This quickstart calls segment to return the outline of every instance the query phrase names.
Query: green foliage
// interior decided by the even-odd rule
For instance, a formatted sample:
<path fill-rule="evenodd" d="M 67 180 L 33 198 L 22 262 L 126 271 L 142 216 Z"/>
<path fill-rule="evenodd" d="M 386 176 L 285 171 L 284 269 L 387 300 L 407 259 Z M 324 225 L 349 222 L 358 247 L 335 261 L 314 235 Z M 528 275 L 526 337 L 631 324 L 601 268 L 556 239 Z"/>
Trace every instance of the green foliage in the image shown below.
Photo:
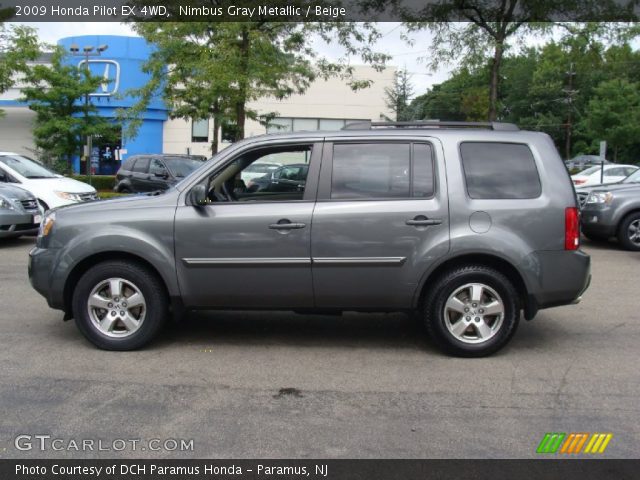
<path fill-rule="evenodd" d="M 617 161 L 619 153 L 626 151 L 632 146 L 640 143 L 640 83 L 618 78 L 601 82 L 594 90 L 594 95 L 589 101 L 582 124 L 585 134 L 606 140 L 609 147 L 613 152 L 613 161 Z M 638 161 L 639 157 L 633 160 Z"/>
<path fill-rule="evenodd" d="M 15 25 L 7 26 L 6 24 L 0 23 L 0 93 L 4 92 L 13 86 L 17 74 L 24 73 L 27 69 L 27 62 L 35 60 L 39 54 L 39 44 L 36 32 L 33 28 L 20 25 Z M 9 9 L 2 9 L 0 12 L 0 22 L 9 17 L 13 12 Z M 0 110 L 0 116 L 4 111 Z"/>
<path fill-rule="evenodd" d="M 598 154 L 600 140 L 607 140 L 609 147 L 609 157 L 619 162 L 636 163 L 640 158 L 640 135 L 635 133 L 635 125 L 640 125 L 637 113 L 635 90 L 640 80 L 640 52 L 632 48 L 620 31 L 612 36 L 600 25 L 573 26 L 566 36 L 537 48 L 525 48 L 504 58 L 501 77 L 501 91 L 498 100 L 498 120 L 516 123 L 523 129 L 544 131 L 552 137 L 562 155 L 567 158 L 580 154 Z M 459 68 L 449 79 L 413 101 L 411 106 L 417 118 L 467 121 L 482 120 L 486 97 L 479 96 L 485 89 L 491 63 L 487 61 L 484 65 L 476 68 Z M 634 30 L 634 26 L 626 26 L 629 32 Z"/>
<path fill-rule="evenodd" d="M 406 68 L 395 72 L 394 82 L 392 88 L 385 88 L 385 101 L 386 105 L 395 115 L 394 121 L 407 121 L 413 119 L 413 113 L 410 107 L 410 101 L 413 94 L 413 89 L 410 76 Z"/>
<path fill-rule="evenodd" d="M 112 191 L 115 185 L 116 181 L 116 177 L 112 175 L 109 176 L 105 175 L 91 175 L 91 183 L 94 188 L 99 191 Z M 89 177 L 85 175 L 72 175 L 71 177 L 76 180 L 86 183 L 89 183 Z"/>
<path fill-rule="evenodd" d="M 354 89 L 367 87 L 370 81 L 364 79 L 355 79 L 348 57 L 358 54 L 377 68 L 382 68 L 387 56 L 376 53 L 370 47 L 380 35 L 371 24 L 346 22 L 308 23 L 256 21 L 252 22 L 212 22 L 138 22 L 133 28 L 156 48 L 144 68 L 153 77 L 145 87 L 132 93 L 140 98 L 138 104 L 120 115 L 128 123 L 127 136 L 133 136 L 140 124 L 138 117 L 155 95 L 161 95 L 170 108 L 173 117 L 195 120 L 213 118 L 215 130 L 222 125 L 235 125 L 236 140 L 244 138 L 246 118 L 267 124 L 278 112 L 259 112 L 250 107 L 251 102 L 262 97 L 282 99 L 294 94 L 302 94 L 317 77 L 341 76 Z M 333 61 L 318 55 L 312 44 L 314 38 L 320 38 L 346 48 L 349 56 Z M 211 5 L 206 0 L 193 0 L 190 6 Z M 213 151 L 217 148 L 214 138 Z M 170 11 L 177 6 L 168 6 Z"/>
<path fill-rule="evenodd" d="M 26 72 L 25 79 L 28 86 L 22 89 L 22 101 L 28 102 L 29 108 L 35 112 L 36 116 L 33 133 L 37 147 L 45 152 L 56 161 L 70 163 L 72 156 L 81 154 L 86 135 L 99 135 L 109 138 L 113 133 L 113 125 L 109 120 L 97 115 L 97 109 L 90 101 L 86 106 L 83 98 L 96 90 L 105 80 L 101 77 L 92 75 L 86 70 L 63 64 L 64 51 L 59 48 L 53 53 L 51 66 L 45 65 L 35 65 Z"/>

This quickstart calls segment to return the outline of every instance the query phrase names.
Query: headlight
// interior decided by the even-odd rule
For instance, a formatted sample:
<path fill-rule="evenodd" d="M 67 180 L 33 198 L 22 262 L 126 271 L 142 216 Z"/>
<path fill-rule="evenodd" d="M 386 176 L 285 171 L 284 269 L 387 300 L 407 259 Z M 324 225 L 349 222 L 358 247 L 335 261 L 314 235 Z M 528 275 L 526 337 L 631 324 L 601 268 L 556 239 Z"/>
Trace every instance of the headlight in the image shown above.
<path fill-rule="evenodd" d="M 15 210 L 15 206 L 14 205 L 10 200 L 6 199 L 7 198 L 0 197 L 0 209 L 6 209 Z"/>
<path fill-rule="evenodd" d="M 613 199 L 613 194 L 610 192 L 591 192 L 587 199 L 586 204 L 598 204 L 609 205 Z"/>
<path fill-rule="evenodd" d="M 55 194 L 60 198 L 76 202 L 80 202 L 81 198 L 79 194 L 66 192 L 58 191 L 54 191 Z"/>
<path fill-rule="evenodd" d="M 40 237 L 47 237 L 50 233 L 54 225 L 55 221 L 55 216 L 56 218 L 55 211 L 51 213 L 47 214 L 41 223 L 38 235 Z"/>

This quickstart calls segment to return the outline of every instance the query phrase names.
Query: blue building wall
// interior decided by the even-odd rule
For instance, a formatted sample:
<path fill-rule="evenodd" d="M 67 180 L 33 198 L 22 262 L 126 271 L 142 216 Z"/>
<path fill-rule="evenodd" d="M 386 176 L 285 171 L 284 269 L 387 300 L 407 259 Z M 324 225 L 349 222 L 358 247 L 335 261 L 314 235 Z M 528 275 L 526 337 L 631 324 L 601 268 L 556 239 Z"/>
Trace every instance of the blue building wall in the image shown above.
<path fill-rule="evenodd" d="M 129 95 L 128 91 L 142 87 L 150 80 L 150 75 L 142 71 L 142 66 L 152 52 L 152 47 L 143 38 L 106 35 L 85 35 L 87 36 L 66 37 L 59 40 L 59 44 L 68 52 L 72 44 L 76 44 L 82 53 L 84 46 L 93 46 L 95 51 L 99 45 L 108 45 L 108 49 L 99 56 L 89 57 L 89 67 L 93 75 L 102 76 L 108 79 L 89 99 L 97 107 L 99 116 L 115 119 L 117 108 L 127 108 L 133 106 L 137 100 Z M 123 135 L 121 148 L 127 152 L 122 155 L 122 159 L 141 153 L 161 153 L 163 146 L 163 123 L 168 117 L 168 110 L 160 98 L 154 98 L 141 116 L 142 123 L 135 138 L 127 138 Z M 69 64 L 86 68 L 84 56 L 69 56 L 65 59 Z M 77 172 L 80 168 L 80 160 L 76 159 L 73 166 Z"/>

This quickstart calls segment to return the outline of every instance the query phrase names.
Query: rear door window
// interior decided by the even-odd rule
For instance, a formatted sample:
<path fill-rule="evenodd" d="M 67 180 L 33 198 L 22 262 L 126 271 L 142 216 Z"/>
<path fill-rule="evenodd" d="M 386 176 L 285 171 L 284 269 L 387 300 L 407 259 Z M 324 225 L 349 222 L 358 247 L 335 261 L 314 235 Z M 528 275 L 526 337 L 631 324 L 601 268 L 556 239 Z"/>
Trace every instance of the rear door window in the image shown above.
<path fill-rule="evenodd" d="M 142 173 L 147 173 L 150 161 L 148 157 L 140 157 L 135 163 L 133 167 L 133 171 L 135 172 Z"/>
<path fill-rule="evenodd" d="M 541 195 L 541 183 L 533 155 L 529 147 L 524 144 L 489 142 L 463 142 L 460 147 L 462 162 L 468 195 L 474 199 L 527 199 L 536 198 Z"/>
<path fill-rule="evenodd" d="M 336 144 L 333 148 L 333 160 L 331 186 L 331 199 L 380 199 L 409 198 L 413 197 L 428 198 L 433 196 L 434 190 L 433 159 L 431 144 L 413 143 Z"/>

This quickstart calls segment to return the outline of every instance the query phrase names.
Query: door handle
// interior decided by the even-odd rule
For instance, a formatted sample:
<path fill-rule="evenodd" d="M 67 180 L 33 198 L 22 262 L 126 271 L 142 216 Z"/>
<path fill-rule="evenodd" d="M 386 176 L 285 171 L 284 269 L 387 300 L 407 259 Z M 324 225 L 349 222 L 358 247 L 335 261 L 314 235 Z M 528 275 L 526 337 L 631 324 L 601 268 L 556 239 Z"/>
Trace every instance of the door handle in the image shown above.
<path fill-rule="evenodd" d="M 413 226 L 427 226 L 438 225 L 442 224 L 442 219 L 429 219 L 423 215 L 419 215 L 412 219 L 405 221 L 406 225 Z"/>
<path fill-rule="evenodd" d="M 277 222 L 279 223 L 270 224 L 268 227 L 269 229 L 280 230 L 288 230 L 301 229 L 306 227 L 306 223 L 295 222 L 291 222 L 285 219 L 283 219 Z"/>

